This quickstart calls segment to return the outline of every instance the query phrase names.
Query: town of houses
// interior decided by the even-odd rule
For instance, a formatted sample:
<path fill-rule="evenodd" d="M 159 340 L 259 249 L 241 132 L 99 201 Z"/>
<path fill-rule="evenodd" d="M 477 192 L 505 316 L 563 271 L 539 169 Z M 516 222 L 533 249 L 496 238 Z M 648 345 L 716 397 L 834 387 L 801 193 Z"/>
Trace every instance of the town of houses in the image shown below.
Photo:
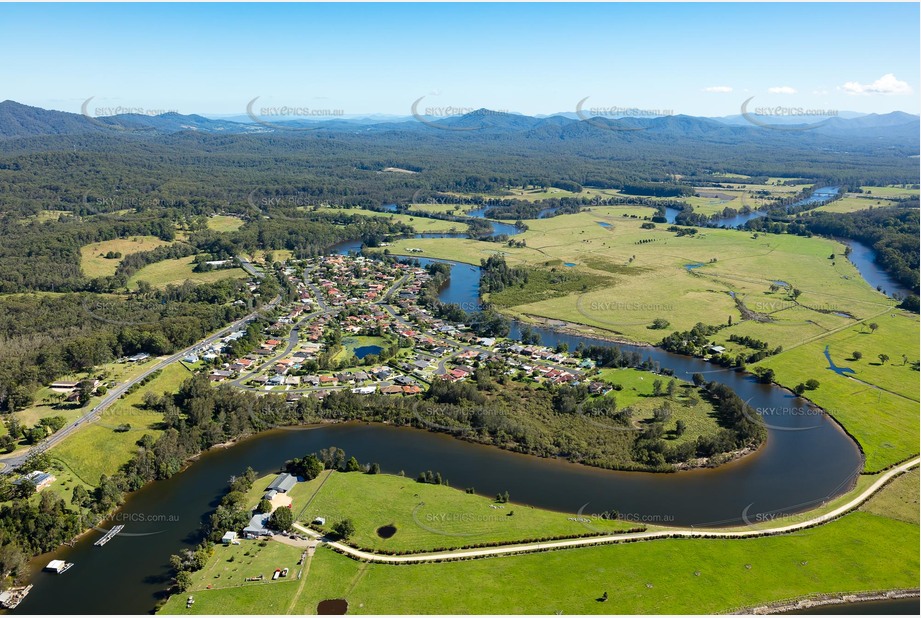
<path fill-rule="evenodd" d="M 213 383 L 227 383 L 250 391 L 284 393 L 291 404 L 303 397 L 323 398 L 331 391 L 350 388 L 354 393 L 410 396 L 422 393 L 435 380 L 462 381 L 472 377 L 478 364 L 485 362 L 504 364 L 510 376 L 551 384 L 581 383 L 587 370 L 593 369 L 595 363 L 539 345 L 523 345 L 515 341 L 478 336 L 468 326 L 437 318 L 417 301 L 431 274 L 424 268 L 407 262 L 392 262 L 357 256 L 331 255 L 289 263 L 284 274 L 297 290 L 297 300 L 275 310 L 278 317 L 264 328 L 260 342 L 248 354 L 229 358 L 230 343 L 245 337 L 245 330 L 238 330 L 186 356 L 182 361 L 202 367 Z M 360 357 L 341 343 L 339 353 L 323 367 L 322 358 L 330 353 L 329 331 L 338 330 L 344 343 L 351 338 L 374 340 L 373 355 Z M 592 394 L 603 394 L 611 388 L 606 382 L 590 381 L 588 386 Z M 381 354 L 388 345 L 396 348 L 396 353 L 385 358 Z"/>

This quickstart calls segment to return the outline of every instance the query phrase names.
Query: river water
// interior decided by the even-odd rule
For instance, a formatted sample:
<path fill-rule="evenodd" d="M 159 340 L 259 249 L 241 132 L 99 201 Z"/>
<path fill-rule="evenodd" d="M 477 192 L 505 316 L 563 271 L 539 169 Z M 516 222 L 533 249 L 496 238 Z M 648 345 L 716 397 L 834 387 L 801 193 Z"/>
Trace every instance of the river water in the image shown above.
<path fill-rule="evenodd" d="M 856 240 L 838 238 L 837 240 L 851 248 L 848 258 L 855 266 L 863 278 L 873 287 L 891 297 L 896 295 L 903 297 L 913 292 L 901 284 L 882 269 L 876 262 L 876 252 L 871 248 Z"/>
<path fill-rule="evenodd" d="M 804 205 L 820 205 L 830 200 L 837 195 L 841 187 L 825 186 L 817 189 L 807 197 L 787 206 L 788 211 Z M 727 217 L 712 219 L 709 224 L 714 227 L 721 227 L 737 229 L 741 228 L 750 220 L 766 216 L 764 211 L 753 210 L 749 212 Z M 681 212 L 677 209 L 666 207 L 666 219 L 668 223 L 675 223 L 677 215 Z"/>

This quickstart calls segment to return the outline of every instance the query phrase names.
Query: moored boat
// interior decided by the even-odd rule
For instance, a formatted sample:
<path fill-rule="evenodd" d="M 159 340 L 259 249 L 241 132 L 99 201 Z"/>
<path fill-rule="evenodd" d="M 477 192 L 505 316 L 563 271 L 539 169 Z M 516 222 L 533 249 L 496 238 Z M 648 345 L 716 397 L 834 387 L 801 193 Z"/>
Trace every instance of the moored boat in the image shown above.
<path fill-rule="evenodd" d="M 75 563 L 68 563 L 62 560 L 53 560 L 49 562 L 43 570 L 56 573 L 57 574 L 62 574 L 71 568 Z"/>

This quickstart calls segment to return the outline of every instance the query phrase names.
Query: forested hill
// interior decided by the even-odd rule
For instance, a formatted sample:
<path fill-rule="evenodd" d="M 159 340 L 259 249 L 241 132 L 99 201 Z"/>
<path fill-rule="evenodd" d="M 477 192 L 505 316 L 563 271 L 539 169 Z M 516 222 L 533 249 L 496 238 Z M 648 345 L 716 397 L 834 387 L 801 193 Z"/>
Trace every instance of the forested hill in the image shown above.
<path fill-rule="evenodd" d="M 601 186 L 633 181 L 657 181 L 707 170 L 731 171 L 752 176 L 821 177 L 843 182 L 853 179 L 888 183 L 917 181 L 917 163 L 909 157 L 919 154 L 919 117 L 898 112 L 847 119 L 839 118 L 813 130 L 791 131 L 682 115 L 651 118 L 540 118 L 481 110 L 463 116 L 361 125 L 336 121 L 309 124 L 310 131 L 295 123 L 242 123 L 171 113 L 155 116 L 125 114 L 98 118 L 31 107 L 8 101 L 0 103 L 0 154 L 59 150 L 133 153 L 139 149 L 155 154 L 165 146 L 169 154 L 260 155 L 269 157 L 307 152 L 318 165 L 336 161 L 353 169 L 378 171 L 389 166 L 433 175 L 463 169 L 465 174 L 433 189 L 489 190 L 492 185 L 546 179 Z"/>

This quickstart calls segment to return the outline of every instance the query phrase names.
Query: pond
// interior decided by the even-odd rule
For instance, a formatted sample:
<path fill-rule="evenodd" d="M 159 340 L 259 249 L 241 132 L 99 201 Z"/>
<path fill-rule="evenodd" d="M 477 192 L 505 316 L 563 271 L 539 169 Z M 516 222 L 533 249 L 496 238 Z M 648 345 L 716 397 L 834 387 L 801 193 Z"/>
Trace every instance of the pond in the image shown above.
<path fill-rule="evenodd" d="M 369 355 L 379 355 L 383 350 L 382 346 L 372 345 L 363 346 L 357 347 L 353 350 L 354 355 L 360 360 L 364 358 Z"/>

